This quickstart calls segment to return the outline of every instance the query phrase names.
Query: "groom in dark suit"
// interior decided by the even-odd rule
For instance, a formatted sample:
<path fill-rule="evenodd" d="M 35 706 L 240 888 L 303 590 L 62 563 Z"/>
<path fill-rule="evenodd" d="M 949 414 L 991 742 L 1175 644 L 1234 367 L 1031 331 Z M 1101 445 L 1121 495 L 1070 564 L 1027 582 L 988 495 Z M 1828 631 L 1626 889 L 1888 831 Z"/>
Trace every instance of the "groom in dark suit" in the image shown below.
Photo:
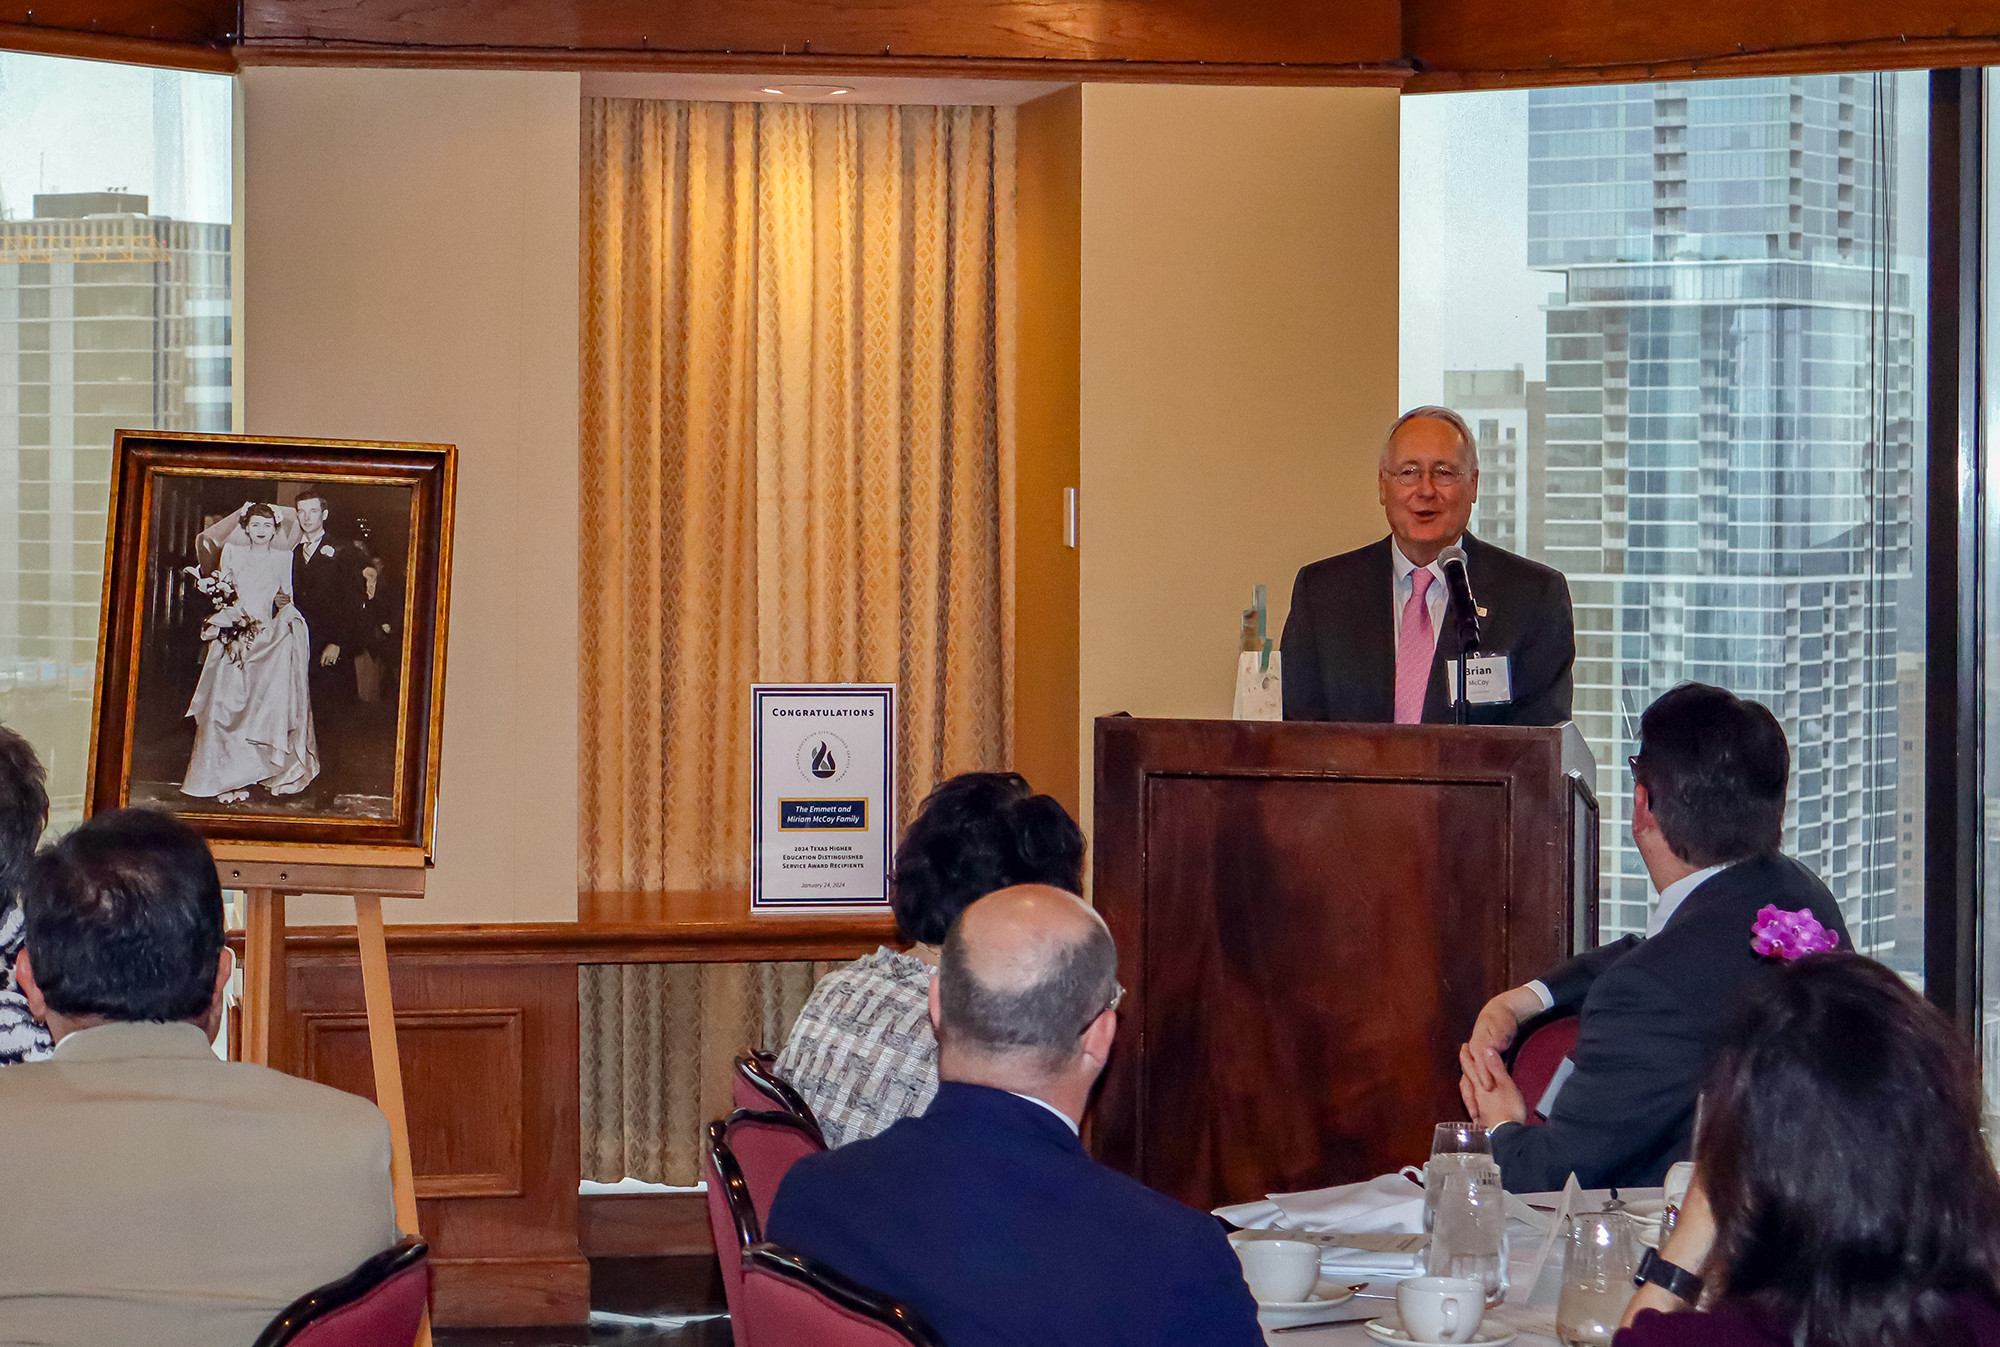
<path fill-rule="evenodd" d="M 1779 855 L 1790 759 L 1783 730 L 1769 709 L 1714 687 L 1686 683 L 1659 698 L 1641 717 L 1641 751 L 1634 759 L 1633 838 L 1660 897 L 1644 937 L 1632 936 L 1573 958 L 1540 979 L 1495 997 L 1483 1009 L 1461 1054 L 1461 1092 L 1474 1119 L 1487 1127 L 1506 1189 L 1524 1193 L 1561 1188 L 1573 1170 L 1584 1188 L 1658 1185 L 1671 1163 L 1689 1158 L 1698 1091 L 1723 1028 L 1748 990 L 1777 965 L 1752 950 L 1753 927 L 1766 904 L 1789 912 L 1803 908 L 1852 950 L 1840 908 L 1823 883 L 1796 861 Z M 1524 1024 L 1548 1011 L 1580 1012 L 1579 1036 L 1542 1127 L 1524 1126 L 1529 1108 L 1499 1056 Z"/>
<path fill-rule="evenodd" d="M 1574 646 L 1572 610 L 1565 578 L 1552 568 L 1476 540 L 1466 530 L 1478 492 L 1477 444 L 1463 420 L 1447 408 L 1426 406 L 1409 411 L 1392 427 L 1378 467 L 1378 494 L 1393 536 L 1302 568 L 1297 577 L 1281 646 L 1284 719 L 1443 724 L 1456 720 L 1446 662 L 1457 658 L 1459 624 L 1438 558 L 1453 543 L 1463 546 L 1472 597 L 1481 610 L 1481 654 L 1508 656 L 1512 694 L 1507 701 L 1469 706 L 1469 724 L 1556 725 L 1570 719 Z"/>
<path fill-rule="evenodd" d="M 303 537 L 293 552 L 293 599 L 306 621 L 311 643 L 309 690 L 321 771 L 308 788 L 311 801 L 322 808 L 331 804 L 338 793 L 351 788 L 344 749 L 357 689 L 351 661 L 358 650 L 357 623 L 365 588 L 353 557 L 326 531 L 332 514 L 325 498 L 309 490 L 294 502 Z"/>
<path fill-rule="evenodd" d="M 947 936 L 929 998 L 939 1043 L 939 1092 L 923 1116 L 902 1119 L 877 1136 L 798 1161 L 782 1181 L 768 1221 L 769 1239 L 914 1307 L 951 1347 L 1255 1347 L 1264 1340 L 1238 1262 L 1216 1221 L 1093 1161 L 1078 1138 L 1078 1125 L 1116 1033 L 1116 951 L 1101 919 L 1073 895 L 1042 886 L 1017 886 L 985 897 L 964 910 Z"/>

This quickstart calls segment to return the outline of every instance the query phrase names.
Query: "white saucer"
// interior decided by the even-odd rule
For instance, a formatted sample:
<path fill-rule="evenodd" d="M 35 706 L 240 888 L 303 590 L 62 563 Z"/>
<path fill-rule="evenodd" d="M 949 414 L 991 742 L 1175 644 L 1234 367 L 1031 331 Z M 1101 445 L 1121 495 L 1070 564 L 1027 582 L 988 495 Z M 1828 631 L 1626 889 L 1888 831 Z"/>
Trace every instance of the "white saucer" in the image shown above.
<path fill-rule="evenodd" d="M 1363 1327 L 1369 1335 L 1379 1341 L 1405 1347 L 1451 1347 L 1450 1344 L 1425 1343 L 1411 1338 L 1401 1327 L 1399 1321 L 1381 1318 L 1367 1322 Z M 1482 1321 L 1481 1329 L 1462 1347 L 1495 1347 L 1513 1341 L 1518 1334 L 1515 1330 L 1496 1324 L 1496 1332 L 1486 1332 Z"/>
<path fill-rule="evenodd" d="M 1296 1302 L 1257 1302 L 1259 1324 L 1267 1328 L 1283 1327 L 1289 1324 L 1310 1322 L 1321 1313 L 1351 1300 L 1361 1287 L 1352 1283 L 1322 1278 L 1308 1300 Z"/>

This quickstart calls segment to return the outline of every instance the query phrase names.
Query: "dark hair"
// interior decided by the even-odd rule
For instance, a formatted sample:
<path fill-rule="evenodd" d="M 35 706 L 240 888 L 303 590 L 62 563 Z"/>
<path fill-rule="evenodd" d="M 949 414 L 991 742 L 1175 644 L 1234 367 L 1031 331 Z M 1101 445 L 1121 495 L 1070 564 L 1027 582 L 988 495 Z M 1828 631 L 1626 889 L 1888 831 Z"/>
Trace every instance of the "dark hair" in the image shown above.
<path fill-rule="evenodd" d="M 1080 1050 L 1080 1035 L 1108 1007 L 1116 992 L 1117 955 L 1112 939 L 1101 922 L 1092 922 L 1089 933 L 1051 958 L 1040 979 L 1027 987 L 1010 990 L 991 989 L 972 972 L 961 920 L 954 922 L 943 946 L 939 975 L 941 1034 L 956 1044 L 967 1044 L 988 1052 L 1033 1052 L 1040 1057 L 1043 1070 L 1058 1070 Z"/>
<path fill-rule="evenodd" d="M 309 488 L 298 495 L 292 504 L 295 510 L 306 501 L 311 500 L 319 502 L 323 511 L 330 512 L 330 505 L 326 497 L 317 488 Z"/>
<path fill-rule="evenodd" d="M 19 894 L 49 814 L 45 771 L 30 743 L 17 732 L 0 725 L 0 913 L 4 913 Z M 0 981 L 4 981 L 5 968 L 0 965 Z"/>
<path fill-rule="evenodd" d="M 143 809 L 125 809 L 97 815 L 42 852 L 32 862 L 24 893 L 25 935 L 37 982 L 51 1009 L 67 1015 L 96 1015 L 119 1021 L 175 1021 L 200 1017 L 211 1003 L 224 934 L 223 903 L 216 869 L 207 843 L 186 824 L 166 814 Z"/>
<path fill-rule="evenodd" d="M 903 939 L 925 944 L 939 944 L 964 908 L 986 894 L 1017 884 L 1042 883 L 1074 892 L 1081 890 L 1084 844 L 1081 831 L 1060 803 L 1049 796 L 1036 794 L 1022 776 L 1011 772 L 975 772 L 956 775 L 935 787 L 906 831 L 895 856 L 891 881 L 891 904 Z"/>
<path fill-rule="evenodd" d="M 269 520 L 275 527 L 278 521 L 277 515 L 274 507 L 264 503 L 252 503 L 245 506 L 239 517 L 239 523 L 246 526 L 250 518 L 259 517 Z"/>
<path fill-rule="evenodd" d="M 2000 1296 L 2000 1181 L 1982 1138 L 1978 1064 L 1947 1018 L 1885 967 L 1851 952 L 1805 956 L 1763 980 L 1727 1034 L 1705 1085 L 1695 1159 L 1719 1232 L 1708 1266 L 1717 1299 L 1739 1305 L 1811 1347 L 1884 1347 L 1966 1341 L 1946 1297 L 1955 1292 Z"/>
<path fill-rule="evenodd" d="M 1652 812 L 1670 849 L 1684 862 L 1701 867 L 1731 863 L 1778 850 L 1781 843 L 1790 754 L 1782 727 L 1769 709 L 1719 688 L 1686 682 L 1658 698 L 1640 717 L 1640 752 L 1634 764 L 1635 780 L 1646 788 Z"/>

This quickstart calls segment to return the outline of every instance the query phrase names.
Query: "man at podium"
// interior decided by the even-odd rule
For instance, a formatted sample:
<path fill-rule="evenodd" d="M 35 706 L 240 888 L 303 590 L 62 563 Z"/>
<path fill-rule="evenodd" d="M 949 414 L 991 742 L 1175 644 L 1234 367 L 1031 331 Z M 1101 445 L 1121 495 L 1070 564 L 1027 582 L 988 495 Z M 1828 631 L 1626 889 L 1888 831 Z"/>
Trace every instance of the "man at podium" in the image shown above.
<path fill-rule="evenodd" d="M 1570 719 L 1575 648 L 1570 594 L 1561 572 L 1476 539 L 1466 531 L 1478 489 L 1477 445 L 1463 418 L 1446 407 L 1422 406 L 1407 412 L 1392 426 L 1378 468 L 1378 494 L 1393 536 L 1371 545 L 1303 567 L 1298 574 L 1282 639 L 1284 719 L 1359 722 L 1454 722 L 1455 681 L 1446 672 L 1459 653 L 1461 600 L 1470 600 L 1480 623 L 1476 684 L 1468 698 L 1467 723 L 1498 725 L 1557 725 Z M 1463 567 L 1447 567 L 1452 548 L 1462 548 Z"/>

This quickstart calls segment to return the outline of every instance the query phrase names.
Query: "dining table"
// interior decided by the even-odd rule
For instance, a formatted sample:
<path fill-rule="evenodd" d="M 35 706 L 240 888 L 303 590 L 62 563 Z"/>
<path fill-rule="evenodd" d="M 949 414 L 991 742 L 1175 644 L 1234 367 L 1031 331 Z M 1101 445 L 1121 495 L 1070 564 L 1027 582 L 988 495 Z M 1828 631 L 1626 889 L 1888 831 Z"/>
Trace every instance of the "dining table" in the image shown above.
<path fill-rule="evenodd" d="M 1557 1347 L 1555 1321 L 1564 1249 L 1560 1233 L 1549 1243 L 1549 1225 L 1562 1200 L 1561 1192 L 1520 1194 L 1521 1204 L 1510 1204 L 1511 1210 L 1526 1214 L 1508 1219 L 1508 1290 L 1502 1303 L 1488 1308 L 1479 1333 L 1484 1337 L 1498 1330 L 1514 1331 L 1513 1347 Z M 1297 1317 L 1276 1323 L 1260 1313 L 1267 1347 L 1381 1347 L 1363 1326 L 1371 1320 L 1386 1319 L 1391 1326 L 1400 1324 L 1395 1303 L 1396 1279 L 1367 1282 L 1355 1296 L 1304 1322 L 1322 1326 L 1282 1328 L 1282 1322 L 1299 1323 Z M 1578 1193 L 1571 1210 L 1585 1212 L 1601 1210 L 1612 1195 L 1609 1189 L 1584 1189 Z M 1634 1203 L 1661 1199 L 1662 1188 L 1619 1188 L 1618 1198 Z M 1539 1259 L 1541 1266 L 1532 1286 L 1526 1283 Z M 1549 1244 L 1545 1260 L 1541 1258 L 1544 1242 Z"/>

